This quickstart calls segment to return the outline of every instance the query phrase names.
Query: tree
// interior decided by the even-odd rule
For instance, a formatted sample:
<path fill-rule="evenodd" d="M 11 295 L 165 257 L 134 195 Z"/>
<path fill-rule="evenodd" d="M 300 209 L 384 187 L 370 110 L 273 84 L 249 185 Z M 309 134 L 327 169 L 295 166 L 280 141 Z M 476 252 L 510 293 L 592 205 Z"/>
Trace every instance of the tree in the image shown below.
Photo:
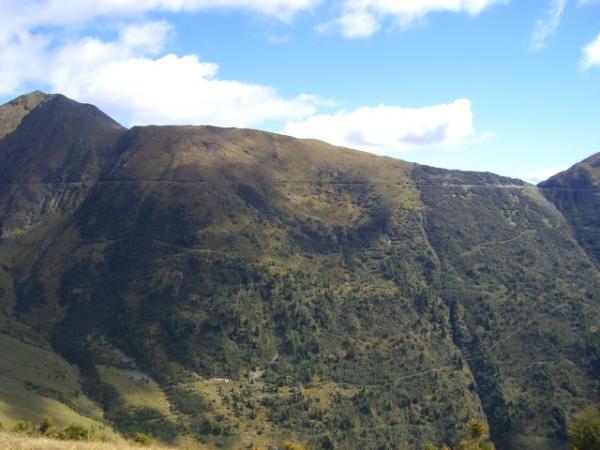
<path fill-rule="evenodd" d="M 463 440 L 457 445 L 457 450 L 495 450 L 494 444 L 488 440 L 488 426 L 483 422 L 472 419 L 468 423 L 468 427 L 471 435 L 470 439 Z"/>
<path fill-rule="evenodd" d="M 486 424 L 480 421 L 474 420 L 473 419 L 468 421 L 468 427 L 471 433 L 471 437 L 474 439 L 481 439 L 486 437 L 488 433 L 488 428 Z"/>
<path fill-rule="evenodd" d="M 45 416 L 39 426 L 39 432 L 42 434 L 46 434 L 53 426 L 51 419 L 47 416 Z"/>
<path fill-rule="evenodd" d="M 600 450 L 600 412 L 596 406 L 589 406 L 576 415 L 575 419 L 568 427 L 568 432 L 573 450 Z"/>

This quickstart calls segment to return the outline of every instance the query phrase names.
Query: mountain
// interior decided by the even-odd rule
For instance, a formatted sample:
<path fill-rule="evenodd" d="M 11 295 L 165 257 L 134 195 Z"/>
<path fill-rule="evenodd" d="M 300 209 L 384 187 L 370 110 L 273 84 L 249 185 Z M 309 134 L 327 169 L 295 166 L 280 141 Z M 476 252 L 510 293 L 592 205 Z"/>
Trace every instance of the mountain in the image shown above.
<path fill-rule="evenodd" d="M 541 183 L 540 187 L 546 195 L 568 219 L 578 239 L 586 250 L 592 257 L 598 267 L 600 267 L 600 214 L 600 198 L 597 194 L 600 190 L 600 153 L 596 153 L 585 160 Z"/>
<path fill-rule="evenodd" d="M 0 205 L 0 302 L 0 345 L 17 353 L 0 372 L 0 420 L 8 424 L 20 419 L 37 420 L 40 412 L 101 423 L 125 434 L 142 430 L 174 442 L 184 434 L 212 446 L 235 448 L 276 443 L 290 436 L 312 448 L 376 449 L 421 448 L 427 443 L 457 442 L 471 417 L 488 422 L 498 449 L 567 449 L 565 425 L 574 412 L 598 399 L 600 280 L 593 251 L 577 230 L 567 208 L 556 202 L 549 189 L 493 174 L 442 170 L 325 144 L 252 130 L 205 127 L 122 127 L 97 109 L 59 96 L 32 93 L 0 107 Z"/>

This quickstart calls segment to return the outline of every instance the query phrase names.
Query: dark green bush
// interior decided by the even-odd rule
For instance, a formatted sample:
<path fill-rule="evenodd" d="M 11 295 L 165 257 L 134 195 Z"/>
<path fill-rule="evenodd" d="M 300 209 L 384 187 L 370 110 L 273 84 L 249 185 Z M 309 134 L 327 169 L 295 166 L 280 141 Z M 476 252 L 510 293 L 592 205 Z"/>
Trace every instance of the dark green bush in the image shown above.
<path fill-rule="evenodd" d="M 61 440 L 71 440 L 76 441 L 93 440 L 93 431 L 88 428 L 78 424 L 71 424 L 60 430 L 57 434 L 56 437 Z"/>
<path fill-rule="evenodd" d="M 49 432 L 53 426 L 51 419 L 47 416 L 45 416 L 40 424 L 38 429 L 40 433 L 45 434 Z"/>
<path fill-rule="evenodd" d="M 30 422 L 20 421 L 15 424 L 15 425 L 13 429 L 14 432 L 19 434 L 30 435 L 34 433 L 35 432 L 34 428 Z"/>
<path fill-rule="evenodd" d="M 154 443 L 154 439 L 150 436 L 147 434 L 140 432 L 139 432 L 134 435 L 132 439 L 137 444 L 145 446 L 150 446 Z"/>

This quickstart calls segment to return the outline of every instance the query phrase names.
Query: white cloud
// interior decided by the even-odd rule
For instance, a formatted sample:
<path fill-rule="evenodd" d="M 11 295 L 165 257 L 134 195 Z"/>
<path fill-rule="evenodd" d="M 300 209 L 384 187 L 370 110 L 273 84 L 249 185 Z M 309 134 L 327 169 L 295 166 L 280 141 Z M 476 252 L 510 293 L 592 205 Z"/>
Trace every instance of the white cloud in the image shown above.
<path fill-rule="evenodd" d="M 9 7 L 15 14 L 12 21 L 5 15 L 0 14 L 0 22 L 13 24 L 10 31 L 0 25 L 0 95 L 9 95 L 26 86 L 44 86 L 78 100 L 95 104 L 125 124 L 208 124 L 225 126 L 256 127 L 266 123 L 285 122 L 284 132 L 301 137 L 315 137 L 339 144 L 375 152 L 392 154 L 401 150 L 424 148 L 454 148 L 484 141 L 488 136 L 474 134 L 470 101 L 463 99 L 451 103 L 418 109 L 384 105 L 326 114 L 322 110 L 336 107 L 336 102 L 305 93 L 285 98 L 270 86 L 220 78 L 218 64 L 204 61 L 196 54 L 179 55 L 166 52 L 166 45 L 173 31 L 171 25 L 163 21 L 139 22 L 130 18 L 109 22 L 118 33 L 110 40 L 82 35 L 76 24 L 96 17 L 170 8 L 174 10 L 215 6 L 245 7 L 280 17 L 281 11 L 296 11 L 316 4 L 320 0 L 258 0 L 218 0 L 211 2 L 207 0 L 100 0 L 95 3 L 70 0 L 28 1 L 21 4 L 10 2 Z M 467 12 L 476 13 L 493 0 L 473 0 L 460 3 Z M 22 11 L 37 5 L 22 28 L 18 26 Z M 60 11 L 69 5 L 73 6 L 72 17 L 60 16 Z M 365 35 L 380 25 L 378 21 L 362 29 Z"/>
<path fill-rule="evenodd" d="M 21 27 L 52 26 L 65 26 L 84 23 L 98 17 L 125 17 L 137 16 L 150 12 L 189 12 L 207 9 L 243 9 L 263 14 L 283 20 L 288 20 L 298 13 L 315 7 L 322 0 L 96 0 L 92 1 L 80 0 L 3 0 L 2 7 L 4 19 L 0 19 L 0 25 L 14 29 Z"/>
<path fill-rule="evenodd" d="M 600 66 L 600 33 L 594 40 L 584 47 L 583 51 L 583 55 L 582 66 L 585 70 L 592 68 L 594 66 Z"/>
<path fill-rule="evenodd" d="M 227 126 L 255 126 L 268 120 L 287 120 L 307 117 L 315 112 L 316 96 L 303 95 L 289 99 L 283 98 L 271 87 L 218 78 L 219 65 L 202 61 L 195 55 L 180 56 L 171 54 L 155 57 L 161 50 L 169 29 L 167 24 L 159 22 L 128 27 L 122 31 L 118 40 L 107 42 L 88 37 L 64 46 L 54 53 L 44 74 L 45 78 L 55 90 L 78 100 L 96 104 L 128 124 L 209 124 Z"/>
<path fill-rule="evenodd" d="M 166 22 L 142 22 L 144 13 L 159 11 L 193 11 L 209 8 L 234 8 L 252 11 L 286 20 L 298 12 L 315 6 L 320 0 L 96 0 L 92 2 L 77 0 L 0 0 L 0 95 L 15 94 L 26 86 L 47 86 L 51 91 L 60 92 L 77 100 L 96 104 L 128 125 L 135 123 L 211 124 L 233 126 L 254 126 L 272 120 L 281 121 L 304 118 L 315 112 L 319 100 L 316 96 L 281 97 L 272 87 L 219 78 L 219 65 L 203 61 L 196 55 L 165 54 L 165 47 L 172 27 Z M 84 25 L 95 25 L 100 17 L 108 20 L 109 29 L 121 29 L 114 40 L 103 40 L 89 36 L 79 37 Z"/>
<path fill-rule="evenodd" d="M 344 0 L 342 15 L 330 22 L 320 25 L 317 29 L 323 32 L 338 28 L 345 37 L 354 38 L 368 37 L 380 29 L 383 21 L 389 18 L 402 28 L 406 28 L 421 20 L 430 13 L 439 12 L 445 12 L 466 13 L 470 15 L 476 15 L 494 4 L 505 3 L 510 0 Z"/>
<path fill-rule="evenodd" d="M 303 138 L 317 138 L 338 145 L 365 150 L 381 154 L 392 154 L 403 151 L 424 148 L 458 148 L 475 137 L 471 107 L 471 102 L 466 99 L 459 99 L 452 103 L 422 108 L 408 108 L 393 106 L 362 107 L 352 111 L 342 111 L 332 114 L 315 115 L 301 121 L 289 121 L 281 133 Z"/>
<path fill-rule="evenodd" d="M 46 72 L 48 63 L 52 63 L 52 52 L 48 49 L 72 44 L 72 40 L 84 26 L 102 18 L 107 19 L 110 26 L 144 19 L 144 15 L 153 12 L 185 12 L 196 11 L 212 8 L 246 10 L 270 16 L 282 20 L 289 20 L 298 13 L 315 7 L 322 0 L 96 0 L 92 1 L 78 0 L 0 0 L 0 95 L 9 95 L 21 89 L 27 82 L 38 81 Z M 120 36 L 122 43 L 135 45 L 136 40 L 144 46 L 144 54 L 156 55 L 164 43 L 164 33 L 160 30 L 155 30 L 131 27 L 128 33 L 146 33 L 142 35 Z M 96 49 L 107 53 L 118 48 L 105 47 Z M 91 40 L 85 50 L 93 50 L 95 43 Z M 154 38 L 154 31 L 159 31 Z"/>
<path fill-rule="evenodd" d="M 43 73 L 42 69 L 44 61 L 46 57 L 46 50 L 50 40 L 46 37 L 37 35 L 25 34 L 18 38 L 7 39 L 6 41 L 0 41 L 0 96 L 16 93 L 24 83 L 34 75 Z"/>
<path fill-rule="evenodd" d="M 530 170 L 522 171 L 519 172 L 514 175 L 515 177 L 526 181 L 532 184 L 537 184 L 548 179 L 554 175 L 567 169 L 566 167 L 558 167 L 554 168 L 546 168 Z"/>
<path fill-rule="evenodd" d="M 539 51 L 543 49 L 546 44 L 546 41 L 555 33 L 559 26 L 567 4 L 567 0 L 552 0 L 550 8 L 548 9 L 543 17 L 536 20 L 534 30 L 530 40 L 529 46 L 531 51 Z"/>

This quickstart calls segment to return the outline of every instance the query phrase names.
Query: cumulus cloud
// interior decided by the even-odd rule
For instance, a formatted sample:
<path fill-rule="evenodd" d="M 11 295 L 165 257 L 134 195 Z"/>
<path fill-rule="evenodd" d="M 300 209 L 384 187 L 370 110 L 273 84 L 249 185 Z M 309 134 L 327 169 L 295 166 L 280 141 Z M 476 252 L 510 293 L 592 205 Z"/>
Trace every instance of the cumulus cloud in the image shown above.
<path fill-rule="evenodd" d="M 543 49 L 548 39 L 555 33 L 559 26 L 567 4 L 567 0 L 552 0 L 550 8 L 546 12 L 544 16 L 536 20 L 534 30 L 529 43 L 530 50 L 535 52 Z"/>
<path fill-rule="evenodd" d="M 321 0 L 96 0 L 92 2 L 76 0 L 7 0 L 0 3 L 0 95 L 11 95 L 28 86 L 43 86 L 82 101 L 96 104 L 128 125 L 155 123 L 207 123 L 232 126 L 254 126 L 270 120 L 282 121 L 303 118 L 315 112 L 318 102 L 317 96 L 300 95 L 295 98 L 284 98 L 271 87 L 258 84 L 220 78 L 218 64 L 202 61 L 198 55 L 179 55 L 165 53 L 165 47 L 172 29 L 168 23 L 161 21 L 148 22 L 143 14 L 160 11 L 181 12 L 215 8 L 241 9 L 287 20 L 299 12 L 314 7 Z M 94 25 L 99 18 L 108 19 L 108 26 L 118 30 L 116 39 L 102 40 L 96 37 L 81 35 L 84 25 Z"/>
<path fill-rule="evenodd" d="M 526 181 L 532 184 L 537 184 L 548 179 L 554 175 L 567 169 L 567 167 L 557 167 L 553 168 L 545 168 L 522 171 L 515 174 L 515 177 Z"/>
<path fill-rule="evenodd" d="M 25 33 L 23 36 L 10 38 L 0 42 L 0 95 L 8 95 L 17 92 L 25 82 L 38 74 L 42 73 L 43 62 L 47 57 L 47 49 L 50 40 L 45 36 L 33 35 Z"/>
<path fill-rule="evenodd" d="M 422 108 L 409 108 L 382 105 L 373 107 L 362 107 L 352 111 L 340 111 L 336 113 L 315 115 L 301 121 L 289 121 L 281 132 L 295 137 L 320 139 L 337 145 L 360 149 L 381 154 L 393 154 L 397 152 L 422 148 L 457 148 L 475 137 L 471 102 L 466 99 L 459 99 L 452 103 Z"/>
<path fill-rule="evenodd" d="M 79 100 L 96 104 L 128 124 L 196 124 L 207 123 L 226 126 L 255 126 L 269 120 L 285 120 L 302 118 L 314 113 L 319 100 L 316 96 L 304 95 L 289 99 L 283 98 L 271 87 L 232 80 L 223 80 L 218 77 L 219 66 L 213 63 L 201 61 L 197 55 L 180 56 L 173 54 L 154 56 L 162 52 L 164 41 L 170 30 L 167 24 L 160 22 L 125 27 L 117 40 L 108 42 L 88 37 L 61 47 L 48 60 L 48 66 L 44 72 L 44 77 L 54 90 Z"/>
<path fill-rule="evenodd" d="M 342 14 L 332 21 L 320 25 L 317 29 L 322 32 L 333 30 L 339 30 L 344 37 L 355 38 L 367 37 L 378 31 L 386 19 L 392 19 L 400 28 L 407 28 L 421 20 L 430 13 L 439 12 L 445 12 L 466 13 L 470 15 L 476 15 L 494 4 L 505 3 L 509 0 L 404 0 L 400 1 L 386 0 L 344 0 Z"/>
<path fill-rule="evenodd" d="M 189 12 L 212 8 L 246 10 L 289 21 L 297 13 L 314 8 L 322 0 L 96 0 L 92 1 L 72 0 L 0 0 L 0 95 L 8 95 L 20 89 L 22 85 L 34 78 L 37 73 L 44 73 L 52 55 L 49 49 L 59 47 L 83 29 L 83 25 L 94 24 L 94 20 L 107 19 L 109 24 L 142 21 L 147 13 L 158 12 Z M 153 38 L 151 33 L 143 36 L 129 38 L 149 43 Z M 159 32 L 154 40 L 156 45 L 162 45 L 163 32 Z"/>
<path fill-rule="evenodd" d="M 600 66 L 600 33 L 594 40 L 584 47 L 583 51 L 583 55 L 582 66 L 585 70 L 592 68 L 594 66 Z"/>

